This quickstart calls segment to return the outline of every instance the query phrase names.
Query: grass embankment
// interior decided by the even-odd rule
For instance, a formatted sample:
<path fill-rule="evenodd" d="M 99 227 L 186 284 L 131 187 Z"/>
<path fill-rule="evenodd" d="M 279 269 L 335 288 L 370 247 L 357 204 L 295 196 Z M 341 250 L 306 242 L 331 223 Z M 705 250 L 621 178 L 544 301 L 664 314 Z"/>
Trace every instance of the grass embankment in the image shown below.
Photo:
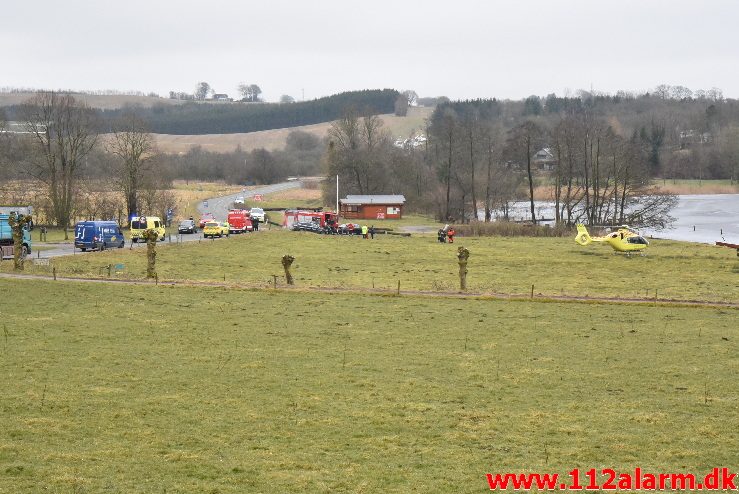
<path fill-rule="evenodd" d="M 244 291 L 187 287 L 122 286 L 0 279 L 0 297 L 24 302 L 1 305 L 0 311 L 5 329 L 0 365 L 4 385 L 0 417 L 0 491 L 5 492 L 392 492 L 481 492 L 486 489 L 485 472 L 566 472 L 576 467 L 704 473 L 719 465 L 736 472 L 739 443 L 737 330 L 734 310 L 644 307 L 625 310 L 615 306 Z"/>
<path fill-rule="evenodd" d="M 739 193 L 739 182 L 727 180 L 685 180 L 659 179 L 652 182 L 661 191 L 678 195 L 699 195 L 722 194 L 735 194 Z M 554 201 L 554 187 L 552 184 L 552 176 L 540 175 L 535 182 L 539 184 L 535 187 L 534 194 L 535 200 L 544 201 Z M 519 200 L 528 200 L 528 191 L 523 186 L 518 192 Z"/>
<path fill-rule="evenodd" d="M 262 148 L 272 151 L 284 149 L 288 135 L 294 131 L 301 131 L 309 133 L 321 138 L 327 135 L 332 123 L 327 122 L 318 124 L 245 133 L 193 135 L 154 134 L 158 149 L 166 153 L 185 153 L 195 146 L 201 146 L 205 151 L 218 152 L 232 152 L 238 147 L 245 151 L 250 151 Z M 409 137 L 413 134 L 425 133 L 426 119 L 430 117 L 433 112 L 434 108 L 411 107 L 406 117 L 399 117 L 392 114 L 379 115 L 384 124 L 382 130 L 388 131 L 393 139 L 399 136 Z"/>
<path fill-rule="evenodd" d="M 533 284 L 536 294 L 557 295 L 621 297 L 655 297 L 669 299 L 739 302 L 739 262 L 733 251 L 726 248 L 654 239 L 646 257 L 614 255 L 609 247 L 596 245 L 581 247 L 570 238 L 504 238 L 498 237 L 458 238 L 454 244 L 437 244 L 434 235 L 403 237 L 377 235 L 374 241 L 355 236 L 328 236 L 274 229 L 217 241 L 162 245 L 158 248 L 157 267 L 160 279 L 219 281 L 237 282 L 266 286 L 274 274 L 283 275 L 280 258 L 287 252 L 297 258 L 292 268 L 297 284 L 303 286 L 357 288 L 396 288 L 399 279 L 404 290 L 453 291 L 458 287 L 457 246 L 462 245 L 470 250 L 468 286 L 470 291 L 529 294 Z M 115 249 L 100 253 L 57 258 L 52 261 L 60 275 L 98 276 L 100 267 L 112 263 L 124 263 L 127 267 L 123 277 L 142 278 L 146 268 L 145 249 Z M 29 266 L 29 272 L 48 273 L 48 267 Z"/>
<path fill-rule="evenodd" d="M 666 179 L 662 180 L 655 180 L 654 184 L 661 190 L 675 194 L 683 195 L 720 194 L 735 194 L 739 193 L 739 182 L 728 180 L 677 180 Z"/>

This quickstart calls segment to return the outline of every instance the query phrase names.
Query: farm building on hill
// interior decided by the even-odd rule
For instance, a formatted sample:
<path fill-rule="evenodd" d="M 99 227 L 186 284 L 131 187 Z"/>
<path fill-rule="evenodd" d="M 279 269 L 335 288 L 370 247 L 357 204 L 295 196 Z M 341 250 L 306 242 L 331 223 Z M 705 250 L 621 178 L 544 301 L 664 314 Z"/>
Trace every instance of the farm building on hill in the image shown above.
<path fill-rule="evenodd" d="M 402 211 L 405 201 L 404 195 L 347 195 L 347 197 L 339 201 L 340 205 L 340 216 L 344 218 L 369 219 L 400 219 L 402 216 Z"/>

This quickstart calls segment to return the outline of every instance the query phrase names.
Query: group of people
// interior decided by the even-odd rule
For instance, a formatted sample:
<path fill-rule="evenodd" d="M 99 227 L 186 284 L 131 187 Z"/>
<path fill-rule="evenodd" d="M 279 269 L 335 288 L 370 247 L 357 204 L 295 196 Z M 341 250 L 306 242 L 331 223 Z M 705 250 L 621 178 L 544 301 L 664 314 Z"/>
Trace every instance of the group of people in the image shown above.
<path fill-rule="evenodd" d="M 439 243 L 454 243 L 454 237 L 456 234 L 454 228 L 447 224 L 443 228 L 438 230 L 437 234 Z"/>

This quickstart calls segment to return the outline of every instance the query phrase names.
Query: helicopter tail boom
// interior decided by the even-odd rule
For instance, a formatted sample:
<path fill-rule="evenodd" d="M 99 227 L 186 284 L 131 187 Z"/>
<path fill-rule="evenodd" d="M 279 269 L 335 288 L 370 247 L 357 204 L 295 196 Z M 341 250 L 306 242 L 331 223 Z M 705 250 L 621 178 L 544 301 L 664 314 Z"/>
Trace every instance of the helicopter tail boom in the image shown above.
<path fill-rule="evenodd" d="M 574 240 L 579 244 L 584 246 L 589 244 L 593 242 L 593 238 L 589 234 L 586 228 L 583 224 L 577 224 L 577 234 Z"/>

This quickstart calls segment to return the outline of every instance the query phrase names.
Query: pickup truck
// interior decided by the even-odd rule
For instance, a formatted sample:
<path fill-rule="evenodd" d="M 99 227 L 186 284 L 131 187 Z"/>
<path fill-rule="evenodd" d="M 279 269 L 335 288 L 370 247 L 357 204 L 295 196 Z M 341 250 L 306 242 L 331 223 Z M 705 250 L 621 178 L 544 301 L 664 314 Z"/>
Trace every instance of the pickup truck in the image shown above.
<path fill-rule="evenodd" d="M 11 228 L 9 222 L 9 215 L 5 214 L 0 214 L 0 249 L 2 252 L 2 259 L 12 259 L 14 255 L 14 241 Z M 32 245 L 30 231 L 26 225 L 26 227 L 23 232 L 23 236 L 21 257 L 24 258 L 32 253 Z"/>

